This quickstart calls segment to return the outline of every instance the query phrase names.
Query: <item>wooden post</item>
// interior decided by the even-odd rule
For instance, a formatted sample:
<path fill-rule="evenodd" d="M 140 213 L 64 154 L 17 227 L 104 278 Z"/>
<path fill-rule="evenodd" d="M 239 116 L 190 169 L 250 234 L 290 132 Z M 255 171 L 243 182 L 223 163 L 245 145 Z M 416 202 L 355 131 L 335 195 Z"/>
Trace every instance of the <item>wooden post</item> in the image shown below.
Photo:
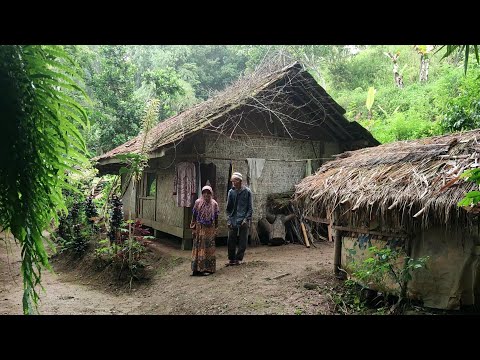
<path fill-rule="evenodd" d="M 192 232 L 189 226 L 191 219 L 191 208 L 184 207 L 183 230 L 183 234 L 181 246 L 181 250 L 192 250 L 193 245 L 193 241 Z"/>
<path fill-rule="evenodd" d="M 340 273 L 341 261 L 341 254 L 342 240 L 341 231 L 336 229 L 332 231 L 332 235 L 334 242 L 334 274 L 338 277 Z M 331 225 L 335 225 L 336 219 L 336 217 L 335 212 L 332 212 L 331 217 Z"/>
<path fill-rule="evenodd" d="M 327 225 L 328 235 L 328 241 L 332 242 L 333 241 L 333 237 L 332 232 L 333 232 L 332 225 L 332 221 L 330 211 L 329 209 L 327 212 L 328 227 Z"/>

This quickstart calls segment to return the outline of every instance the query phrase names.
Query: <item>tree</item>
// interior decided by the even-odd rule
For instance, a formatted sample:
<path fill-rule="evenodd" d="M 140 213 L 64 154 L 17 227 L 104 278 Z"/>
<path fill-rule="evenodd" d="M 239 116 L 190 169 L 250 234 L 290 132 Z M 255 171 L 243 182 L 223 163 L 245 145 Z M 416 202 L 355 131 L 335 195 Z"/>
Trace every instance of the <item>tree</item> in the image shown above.
<path fill-rule="evenodd" d="M 74 93 L 86 97 L 85 93 L 76 83 L 79 79 L 77 67 L 60 46 L 0 46 L 0 112 L 2 116 L 2 140 L 0 144 L 0 231 L 10 231 L 22 247 L 22 259 L 21 272 L 23 276 L 23 310 L 26 315 L 35 311 L 39 297 L 36 288 L 41 282 L 41 268 L 50 268 L 43 241 L 42 231 L 48 228 L 52 221 L 58 222 L 58 211 L 66 209 L 61 189 L 71 188 L 66 181 L 69 173 L 78 172 L 77 168 L 87 161 L 85 142 L 77 127 L 86 127 L 88 123 L 85 111 L 73 98 Z"/>
<path fill-rule="evenodd" d="M 162 99 L 161 104 L 158 99 L 159 111 L 157 114 L 157 119 L 165 119 L 175 115 L 177 109 L 175 107 L 179 97 L 183 96 L 186 92 L 182 86 L 177 74 L 173 68 L 167 67 L 169 68 L 154 70 L 147 70 L 142 75 L 143 80 L 142 87 L 146 89 L 143 96 L 144 100 L 143 103 L 148 103 L 150 98 Z"/>
<path fill-rule="evenodd" d="M 429 61 L 430 61 L 429 56 L 431 52 L 434 48 L 436 46 L 428 45 L 415 45 L 414 47 L 416 51 L 420 54 L 420 65 L 419 78 L 420 82 L 426 82 L 428 81 L 428 77 Z"/>
<path fill-rule="evenodd" d="M 143 106 L 134 99 L 136 67 L 128 56 L 126 46 L 118 45 L 102 45 L 98 50 L 98 70 L 93 75 L 91 81 L 87 85 L 92 88 L 96 98 L 99 102 L 92 113 L 93 129 L 98 135 L 91 140 L 91 146 L 98 153 L 102 153 L 122 144 L 138 134 L 140 129 L 140 116 Z"/>
<path fill-rule="evenodd" d="M 400 51 L 393 54 L 390 52 L 386 52 L 385 55 L 391 59 L 393 64 L 394 81 L 396 85 L 400 88 L 403 88 L 403 77 L 400 75 L 398 65 L 398 59 L 400 55 Z"/>
<path fill-rule="evenodd" d="M 236 52 L 234 47 L 222 45 L 209 45 L 207 46 L 194 46 L 182 64 L 177 64 L 181 67 L 187 64 L 195 64 L 195 71 L 198 77 L 198 83 L 194 85 L 195 92 L 197 97 L 203 99 L 207 99 L 213 91 L 220 91 L 230 84 L 240 76 L 244 70 L 247 58 L 240 53 Z"/>
<path fill-rule="evenodd" d="M 88 109 L 92 125 L 91 130 L 85 134 L 89 148 L 98 154 L 104 153 L 138 135 L 140 128 L 141 111 L 150 98 L 155 97 L 160 100 L 160 112 L 157 121 L 174 115 L 186 105 L 192 105 L 195 100 L 192 88 L 171 65 L 175 63 L 174 57 L 170 56 L 165 46 L 76 46 L 68 47 L 69 51 L 82 66 L 84 79 L 87 91 L 93 100 L 93 104 Z"/>

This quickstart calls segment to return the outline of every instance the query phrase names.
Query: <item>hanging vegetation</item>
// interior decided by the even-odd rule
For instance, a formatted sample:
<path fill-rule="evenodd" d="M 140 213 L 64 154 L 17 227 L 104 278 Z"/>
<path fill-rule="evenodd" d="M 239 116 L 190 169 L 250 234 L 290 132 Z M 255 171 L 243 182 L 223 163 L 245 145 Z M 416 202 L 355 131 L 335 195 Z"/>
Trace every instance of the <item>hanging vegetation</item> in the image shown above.
<path fill-rule="evenodd" d="M 58 221 L 58 209 L 67 212 L 62 195 L 62 189 L 68 188 L 73 189 L 66 181 L 69 173 L 78 172 L 77 168 L 87 162 L 85 143 L 78 128 L 85 128 L 88 124 L 87 115 L 75 99 L 87 98 L 85 93 L 77 84 L 78 76 L 77 67 L 60 46 L 36 46 L 16 45 L 12 46 L 0 46 L 0 112 L 2 116 L 2 140 L 0 144 L 0 231 L 10 231 L 22 247 L 23 302 L 23 310 L 26 315 L 36 311 L 39 296 L 36 288 L 40 284 L 42 267 L 50 269 L 42 233 L 51 224 L 52 220 Z"/>

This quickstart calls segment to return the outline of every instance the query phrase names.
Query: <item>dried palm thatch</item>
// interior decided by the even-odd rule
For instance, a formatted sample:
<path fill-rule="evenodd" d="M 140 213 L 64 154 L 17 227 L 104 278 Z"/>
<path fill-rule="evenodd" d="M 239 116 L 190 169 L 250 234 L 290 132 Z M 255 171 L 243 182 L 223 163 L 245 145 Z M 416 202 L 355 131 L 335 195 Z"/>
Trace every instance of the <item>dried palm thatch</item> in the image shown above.
<path fill-rule="evenodd" d="M 335 211 L 342 220 L 352 226 L 359 227 L 367 226 L 373 218 L 381 227 L 409 231 L 434 225 L 451 226 L 470 223 L 471 217 L 466 209 L 457 207 L 458 201 L 462 199 L 468 191 L 478 189 L 477 185 L 459 178 L 460 174 L 466 169 L 478 167 L 480 155 L 480 129 L 471 131 L 410 141 L 402 141 L 340 154 L 337 159 L 327 163 L 314 174 L 306 178 L 296 186 L 295 201 L 306 214 L 313 214 L 328 218 L 331 211 Z"/>
<path fill-rule="evenodd" d="M 349 143 L 361 141 L 363 146 L 370 146 L 379 144 L 368 131 L 355 122 L 350 122 L 342 116 L 346 111 L 337 104 L 302 66 L 296 62 L 286 66 L 284 60 L 277 58 L 265 63 L 255 71 L 241 78 L 223 91 L 200 103 L 160 123 L 150 130 L 145 141 L 148 145 L 146 152 L 152 157 L 163 147 L 175 147 L 187 137 L 201 130 L 213 131 L 231 137 L 234 132 L 242 132 L 241 125 L 251 112 L 263 112 L 271 122 L 273 118 L 280 122 L 287 136 L 294 138 L 307 138 L 311 132 L 298 133 L 294 125 L 320 128 L 323 133 L 329 133 L 332 138 Z M 94 159 L 99 161 L 99 167 L 112 162 L 115 155 L 130 152 L 139 152 L 145 137 L 141 134 L 122 145 Z"/>

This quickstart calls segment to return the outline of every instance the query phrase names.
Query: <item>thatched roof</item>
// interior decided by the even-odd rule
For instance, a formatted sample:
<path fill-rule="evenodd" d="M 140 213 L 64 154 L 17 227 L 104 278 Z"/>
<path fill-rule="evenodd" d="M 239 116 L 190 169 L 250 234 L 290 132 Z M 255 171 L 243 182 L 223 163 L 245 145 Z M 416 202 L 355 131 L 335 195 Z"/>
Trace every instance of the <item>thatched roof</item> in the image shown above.
<path fill-rule="evenodd" d="M 326 163 L 313 175 L 306 178 L 296 186 L 295 197 L 305 212 L 326 217 L 328 209 L 336 209 L 350 225 L 361 226 L 368 226 L 368 221 L 374 218 L 385 226 L 406 230 L 438 224 L 446 226 L 467 222 L 470 217 L 467 210 L 456 205 L 468 191 L 478 190 L 478 185 L 458 177 L 466 169 L 479 167 L 480 149 L 480 129 L 471 131 L 410 141 L 402 141 L 340 154 L 337 159 Z"/>
<path fill-rule="evenodd" d="M 188 109 L 160 123 L 150 131 L 146 142 L 148 146 L 147 151 L 152 158 L 163 147 L 176 145 L 189 136 L 201 130 L 209 130 L 221 132 L 229 136 L 237 126 L 219 126 L 218 121 L 230 113 L 245 107 L 249 107 L 258 111 L 272 110 L 276 106 L 274 115 L 278 116 L 280 107 L 295 106 L 296 110 L 311 118 L 333 137 L 346 143 L 353 143 L 358 140 L 363 141 L 362 146 L 370 146 L 379 144 L 369 132 L 355 122 L 350 122 L 342 116 L 346 111 L 337 104 L 301 65 L 295 63 L 288 66 L 278 68 L 265 67 L 249 75 L 242 78 L 228 88 L 207 100 Z M 108 152 L 94 159 L 99 161 L 99 166 L 118 161 L 114 159 L 115 155 L 131 152 L 138 152 L 142 145 L 142 134 Z M 286 97 L 279 97 L 278 94 L 283 92 Z"/>

